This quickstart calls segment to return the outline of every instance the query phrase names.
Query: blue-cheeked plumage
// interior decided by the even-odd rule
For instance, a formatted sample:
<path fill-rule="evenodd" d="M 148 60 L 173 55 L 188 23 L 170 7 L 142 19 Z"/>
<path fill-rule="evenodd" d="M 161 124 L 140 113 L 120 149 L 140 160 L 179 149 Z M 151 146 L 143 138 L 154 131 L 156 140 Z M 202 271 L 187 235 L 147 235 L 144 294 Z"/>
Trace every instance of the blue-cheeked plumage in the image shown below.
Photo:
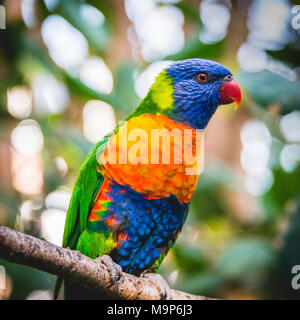
<path fill-rule="evenodd" d="M 191 59 L 173 63 L 167 70 L 167 73 L 173 81 L 173 92 L 174 104 L 173 108 L 167 114 L 173 119 L 197 129 L 204 129 L 219 106 L 220 95 L 219 91 L 223 81 L 224 77 L 232 75 L 230 70 L 218 63 L 213 61 L 201 59 Z M 197 78 L 199 73 L 203 73 L 207 75 L 207 80 L 203 83 L 199 82 Z"/>

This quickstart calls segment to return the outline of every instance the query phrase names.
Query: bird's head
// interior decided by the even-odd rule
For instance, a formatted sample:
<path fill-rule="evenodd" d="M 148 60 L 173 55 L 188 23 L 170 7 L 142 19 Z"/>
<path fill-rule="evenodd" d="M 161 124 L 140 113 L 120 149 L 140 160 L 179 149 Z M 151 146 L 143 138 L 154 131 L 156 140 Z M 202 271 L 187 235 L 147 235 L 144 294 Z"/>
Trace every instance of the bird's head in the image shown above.
<path fill-rule="evenodd" d="M 219 105 L 227 104 L 235 102 L 237 107 L 241 100 L 241 91 L 239 86 L 233 78 L 231 71 L 224 66 L 214 61 L 202 59 L 188 59 L 173 63 L 160 73 L 156 79 L 150 90 L 152 99 L 158 107 L 159 112 L 168 116 L 173 120 L 181 122 L 198 129 L 204 129 Z"/>

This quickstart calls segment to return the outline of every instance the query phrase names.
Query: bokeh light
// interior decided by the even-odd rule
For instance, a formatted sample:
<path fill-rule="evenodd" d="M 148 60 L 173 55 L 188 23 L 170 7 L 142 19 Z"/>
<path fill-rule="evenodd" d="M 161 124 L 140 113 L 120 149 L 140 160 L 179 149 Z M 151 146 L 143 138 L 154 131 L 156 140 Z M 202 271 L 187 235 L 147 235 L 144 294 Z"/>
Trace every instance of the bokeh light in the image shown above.
<path fill-rule="evenodd" d="M 86 103 L 83 110 L 83 129 L 84 135 L 89 142 L 95 143 L 99 141 L 107 134 L 112 130 L 113 130 L 116 124 L 116 120 L 114 110 L 112 106 L 102 101 L 97 100 L 93 100 Z"/>
<path fill-rule="evenodd" d="M 35 205 L 33 200 L 25 200 L 21 205 L 19 209 L 18 224 L 19 228 L 23 231 L 28 229 L 33 219 L 34 221 L 34 213 L 33 215 Z"/>
<path fill-rule="evenodd" d="M 20 230 L 24 232 L 26 232 L 26 230 L 30 230 L 31 226 L 39 221 L 38 218 L 38 212 L 41 208 L 42 206 L 42 202 L 37 199 L 33 200 L 34 199 L 29 199 L 31 200 L 26 200 L 22 202 L 19 209 L 19 213 L 17 217 L 17 224 Z"/>
<path fill-rule="evenodd" d="M 294 142 L 300 142 L 300 112 L 298 111 L 294 111 L 282 117 L 280 121 L 280 129 L 282 134 L 287 141 Z"/>
<path fill-rule="evenodd" d="M 21 11 L 24 22 L 29 28 L 32 28 L 36 26 L 37 24 L 36 12 L 35 11 L 36 0 L 22 0 L 21 3 Z"/>
<path fill-rule="evenodd" d="M 50 242 L 57 245 L 61 245 L 63 236 L 64 223 L 71 196 L 71 192 L 64 188 L 60 188 L 48 194 L 45 199 L 45 205 L 47 209 L 42 213 L 41 218 L 41 232 L 44 238 Z"/>
<path fill-rule="evenodd" d="M 59 2 L 59 0 L 44 0 L 44 2 L 46 6 L 49 11 L 53 11 Z"/>
<path fill-rule="evenodd" d="M 209 0 L 201 1 L 200 8 L 200 14 L 201 20 L 203 24 L 203 28 L 200 33 L 200 40 L 205 43 L 213 43 L 222 40 L 226 35 L 231 16 L 229 8 L 224 3 L 218 2 L 213 2 Z"/>
<path fill-rule="evenodd" d="M 247 145 L 243 150 L 241 154 L 241 163 L 243 167 L 246 171 L 250 172 L 258 166 L 267 166 L 270 154 L 270 150 L 266 144 L 260 141 L 254 141 L 251 143 L 247 144 Z"/>
<path fill-rule="evenodd" d="M 268 167 L 270 156 L 270 151 L 272 140 L 270 133 L 266 125 L 261 122 L 250 120 L 242 127 L 241 134 L 241 141 L 243 147 L 241 153 L 241 164 L 246 173 L 245 178 L 245 187 L 250 194 L 257 196 L 264 194 L 271 186 L 273 182 L 273 177 L 272 172 Z"/>
<path fill-rule="evenodd" d="M 43 167 L 43 163 L 40 153 L 27 155 L 12 149 L 11 152 L 11 175 L 12 185 L 14 189 L 21 193 L 29 196 L 33 196 L 40 195 L 42 192 L 44 184 Z M 26 152 L 34 149 L 27 148 L 28 150 L 24 149 Z M 27 139 L 29 136 L 27 134 Z"/>
<path fill-rule="evenodd" d="M 65 176 L 67 174 L 68 170 L 68 166 L 64 158 L 59 156 L 55 158 L 54 161 L 58 169 L 62 175 L 63 176 Z"/>
<path fill-rule="evenodd" d="M 40 152 L 43 146 L 44 139 L 40 127 L 36 121 L 31 119 L 27 119 L 29 120 L 24 120 L 20 122 L 18 126 L 12 130 L 11 135 L 11 143 L 15 150 L 25 155 L 34 155 Z"/>
<path fill-rule="evenodd" d="M 89 87 L 100 93 L 108 94 L 112 92 L 113 86 L 113 80 L 112 73 L 101 58 L 97 57 L 90 57 L 86 59 L 80 67 L 79 76 L 81 81 Z"/>
<path fill-rule="evenodd" d="M 41 218 L 41 233 L 44 238 L 48 241 L 56 245 L 62 246 L 60 245 L 62 244 L 64 225 L 66 216 L 66 212 L 62 210 L 58 209 L 50 208 L 52 209 L 47 209 L 42 213 Z"/>
<path fill-rule="evenodd" d="M 66 86 L 63 82 L 59 81 L 52 75 L 47 73 L 40 73 L 35 76 L 33 80 L 32 87 L 33 93 L 34 109 L 37 114 L 41 115 L 50 113 L 59 113 L 63 112 L 66 108 L 69 101 L 69 94 L 68 90 Z"/>
<path fill-rule="evenodd" d="M 256 72 L 266 69 L 289 78 L 291 80 L 295 80 L 295 76 L 292 69 L 282 61 L 276 61 L 269 56 L 265 50 L 277 50 L 281 48 L 294 37 L 293 36 L 289 28 L 291 16 L 291 7 L 287 0 L 255 0 L 249 5 L 248 23 L 249 33 L 246 41 L 239 47 L 237 58 L 240 65 L 245 71 Z"/>
<path fill-rule="evenodd" d="M 244 42 L 240 47 L 238 51 L 237 58 L 238 61 L 241 67 L 245 70 L 251 72 L 255 72 L 263 70 L 267 66 L 268 58 L 266 52 L 262 49 L 255 46 L 248 42 Z"/>
<path fill-rule="evenodd" d="M 48 194 L 45 199 L 45 204 L 46 208 L 50 209 L 51 208 L 59 209 L 65 211 L 67 211 L 69 204 L 71 196 L 71 192 L 68 190 L 64 188 L 60 188 Z"/>
<path fill-rule="evenodd" d="M 162 58 L 168 55 L 174 54 L 182 49 L 184 45 L 184 38 L 185 38 L 183 29 L 184 17 L 180 9 L 171 5 L 159 6 L 154 1 L 150 0 L 141 1 L 137 0 L 126 0 L 125 3 L 126 11 L 134 26 L 142 47 L 142 54 L 145 59 L 152 62 L 155 59 Z"/>
<path fill-rule="evenodd" d="M 67 21 L 62 17 L 58 15 L 49 15 L 44 21 L 41 29 L 42 37 L 49 50 L 49 54 L 56 63 L 58 65 L 63 68 L 68 69 L 74 68 L 84 61 L 87 55 L 88 51 L 88 44 L 84 36 Z"/>
<path fill-rule="evenodd" d="M 245 176 L 245 187 L 249 193 L 255 196 L 260 196 L 267 192 L 270 188 L 272 185 L 274 180 L 272 172 L 269 168 L 261 166 L 256 168 L 249 173 Z"/>
<path fill-rule="evenodd" d="M 104 22 L 105 20 L 105 18 L 101 11 L 100 11 L 96 8 L 88 4 L 82 4 L 81 6 L 80 4 L 79 13 L 80 15 L 86 23 L 91 25 L 91 27 L 96 28 L 100 27 Z"/>
<path fill-rule="evenodd" d="M 300 158 L 300 145 L 298 144 L 290 144 L 292 145 L 288 145 L 284 146 L 280 154 L 280 163 L 283 169 L 288 172 L 291 172 L 296 169 L 296 168 L 299 164 Z"/>
<path fill-rule="evenodd" d="M 14 87 L 8 90 L 7 93 L 7 107 L 10 114 L 15 117 L 20 119 L 22 118 L 26 118 L 30 116 L 32 109 L 32 94 L 29 88 L 22 86 L 18 86 L 20 87 Z"/>
<path fill-rule="evenodd" d="M 248 22 L 248 26 L 250 31 L 248 38 L 249 39 L 256 42 L 259 45 L 268 49 L 279 49 L 279 47 L 288 42 L 291 38 L 291 34 L 289 30 L 290 21 L 291 9 L 290 5 L 287 0 L 255 0 L 250 7 Z"/>
<path fill-rule="evenodd" d="M 42 160 L 39 152 L 42 150 L 44 141 L 43 135 L 39 125 L 36 121 L 30 119 L 21 121 L 18 126 L 11 131 L 11 144 L 13 148 L 11 151 L 11 166 L 12 184 L 15 189 L 24 194 L 33 195 L 40 194 L 42 190 L 44 181 L 43 174 Z"/>

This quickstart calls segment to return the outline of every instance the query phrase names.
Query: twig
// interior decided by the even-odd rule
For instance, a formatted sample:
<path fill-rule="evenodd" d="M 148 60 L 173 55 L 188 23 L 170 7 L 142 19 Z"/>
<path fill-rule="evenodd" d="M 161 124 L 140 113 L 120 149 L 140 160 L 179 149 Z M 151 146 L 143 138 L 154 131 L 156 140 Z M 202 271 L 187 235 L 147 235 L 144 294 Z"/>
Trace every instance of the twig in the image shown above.
<path fill-rule="evenodd" d="M 43 271 L 63 277 L 86 288 L 107 293 L 112 297 L 121 299 L 134 300 L 157 300 L 161 299 L 161 295 L 160 290 L 152 280 L 141 278 L 122 272 L 120 279 L 116 281 L 112 281 L 111 271 L 107 266 L 92 259 L 84 255 L 77 251 L 63 248 L 31 236 L 16 231 L 0 225 L 0 257 L 12 262 L 36 268 Z M 204 300 L 211 299 L 202 296 L 198 296 L 171 289 L 172 300 Z"/>

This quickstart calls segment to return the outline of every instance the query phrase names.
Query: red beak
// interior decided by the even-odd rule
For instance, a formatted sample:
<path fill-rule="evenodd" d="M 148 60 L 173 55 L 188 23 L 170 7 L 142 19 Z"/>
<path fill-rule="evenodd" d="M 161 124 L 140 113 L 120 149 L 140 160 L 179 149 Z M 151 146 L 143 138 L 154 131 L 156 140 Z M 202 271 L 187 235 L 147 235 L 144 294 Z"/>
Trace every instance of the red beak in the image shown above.
<path fill-rule="evenodd" d="M 229 104 L 235 102 L 235 108 L 236 110 L 239 106 L 241 101 L 241 90 L 238 84 L 235 80 L 231 80 L 233 81 L 225 82 L 223 83 L 219 90 L 220 96 L 219 104 L 222 105 Z"/>

